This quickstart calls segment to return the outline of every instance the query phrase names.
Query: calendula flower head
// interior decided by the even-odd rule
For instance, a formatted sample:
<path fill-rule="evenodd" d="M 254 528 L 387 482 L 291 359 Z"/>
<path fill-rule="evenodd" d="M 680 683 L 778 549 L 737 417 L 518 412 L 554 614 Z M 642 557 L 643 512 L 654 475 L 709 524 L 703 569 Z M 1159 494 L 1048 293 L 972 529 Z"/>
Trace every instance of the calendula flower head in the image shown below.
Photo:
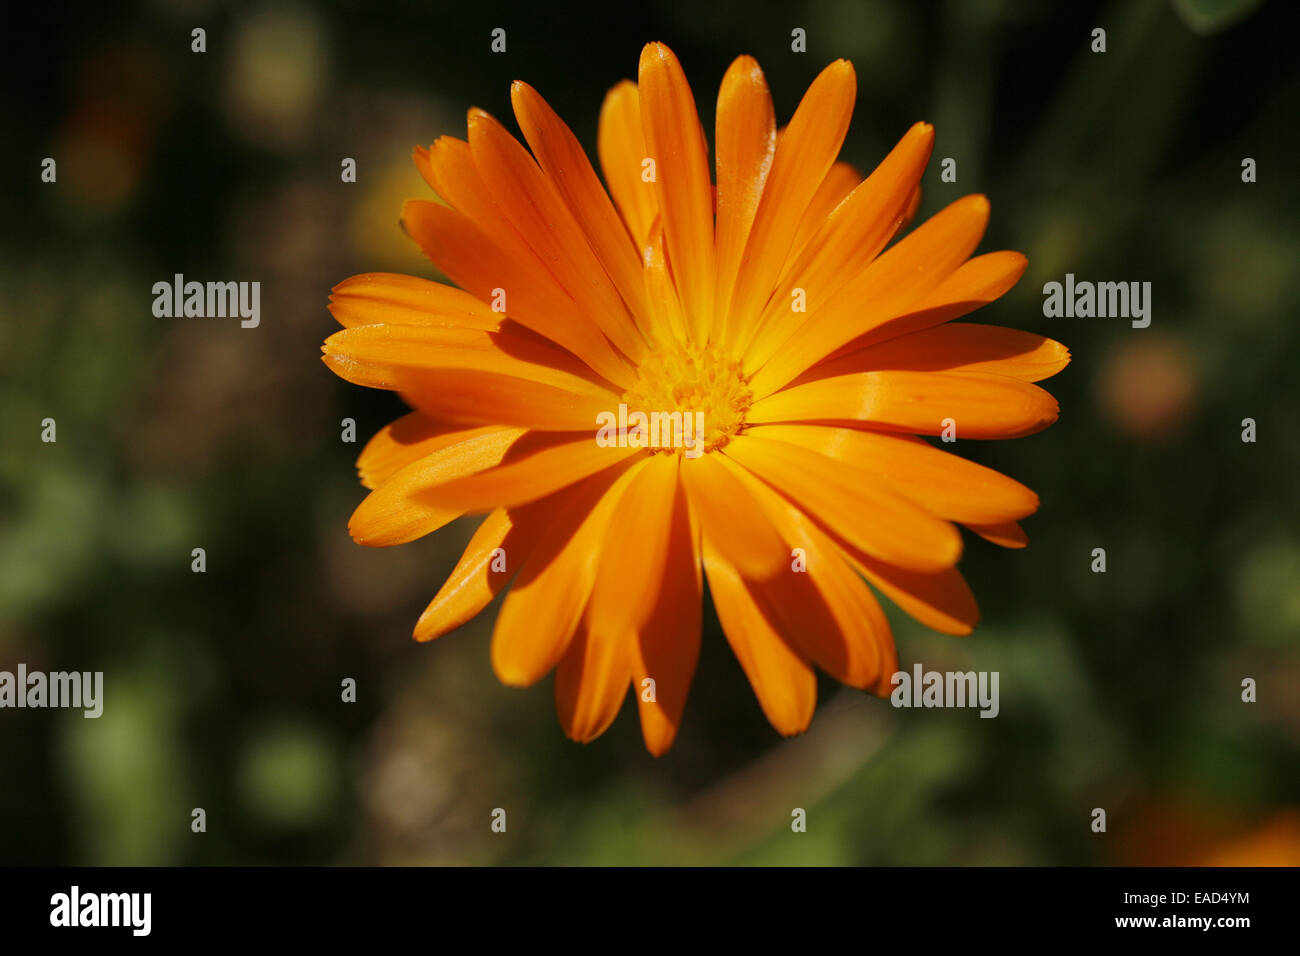
<path fill-rule="evenodd" d="M 396 391 L 414 409 L 372 438 L 357 463 L 367 495 L 348 525 L 358 543 L 383 547 L 412 541 L 464 515 L 485 515 L 461 559 L 416 625 L 415 638 L 429 641 L 471 620 L 508 586 L 492 637 L 492 665 L 503 683 L 528 687 L 555 669 L 555 707 L 569 737 L 590 742 L 609 726 L 632 689 L 649 751 L 666 752 L 678 732 L 698 656 L 705 581 L 724 631 L 769 721 L 783 735 L 804 731 L 814 715 L 817 667 L 850 686 L 886 695 L 898 666 L 894 642 L 872 588 L 938 632 L 966 634 L 979 618 L 974 598 L 955 566 L 963 548 L 958 526 L 1008 548 L 1028 543 L 1017 521 L 1037 510 L 1037 495 L 1006 476 L 940 449 L 921 437 L 1013 438 L 1039 431 L 1058 417 L 1054 398 L 1035 384 L 1068 364 L 1068 351 L 1042 336 L 989 325 L 951 322 L 1002 296 L 1024 273 L 1026 258 L 1009 250 L 973 256 L 991 211 L 983 195 L 959 199 L 899 239 L 916 211 L 934 130 L 918 122 L 866 178 L 839 157 L 855 99 L 855 71 L 842 59 L 823 69 L 781 132 L 764 77 L 755 60 L 743 55 L 725 73 L 718 96 L 712 158 L 684 71 L 668 47 L 652 42 L 642 50 L 638 78 L 611 88 L 599 115 L 598 148 L 603 184 L 575 136 L 531 86 L 515 82 L 511 102 L 527 148 L 487 112 L 470 110 L 466 139 L 443 136 L 414 158 L 438 200 L 409 200 L 402 209 L 403 228 L 453 284 L 372 272 L 335 287 L 330 309 L 344 329 L 325 340 L 325 363 L 351 383 Z"/>

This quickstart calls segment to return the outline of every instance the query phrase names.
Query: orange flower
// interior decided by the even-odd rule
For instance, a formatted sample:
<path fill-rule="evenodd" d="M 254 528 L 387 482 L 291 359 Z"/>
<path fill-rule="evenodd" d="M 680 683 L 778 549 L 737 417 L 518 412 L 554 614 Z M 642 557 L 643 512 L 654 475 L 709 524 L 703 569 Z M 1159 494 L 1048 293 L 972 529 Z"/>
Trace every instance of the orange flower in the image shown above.
<path fill-rule="evenodd" d="M 752 57 L 737 58 L 721 81 L 715 133 L 716 185 L 693 95 L 672 51 L 656 42 L 642 51 L 638 82 L 613 87 L 600 114 L 598 149 L 608 194 L 571 131 L 529 85 L 515 82 L 511 101 L 531 154 L 495 118 L 471 109 L 466 140 L 444 137 L 415 153 L 416 165 L 443 203 L 411 200 L 403 208 L 403 227 L 458 287 L 390 273 L 359 275 L 333 289 L 331 312 L 345 329 L 326 339 L 324 361 L 350 383 L 395 390 L 415 409 L 374 436 L 357 463 L 367 495 L 348 526 L 355 541 L 377 547 L 409 542 L 467 514 L 487 513 L 459 563 L 416 625 L 415 638 L 427 642 L 470 620 L 513 578 L 496 622 L 490 655 L 505 684 L 529 686 L 554 669 L 558 716 L 570 738 L 590 742 L 610 725 L 632 685 L 648 750 L 666 752 L 677 732 L 698 656 L 705 577 L 724 631 L 768 719 L 782 735 L 806 730 L 815 707 L 814 665 L 853 687 L 887 695 L 898 662 L 887 622 L 865 579 L 920 621 L 944 633 L 968 634 L 979 617 L 973 596 L 955 566 L 963 546 L 955 522 L 1006 548 L 1026 545 L 1018 520 L 1037 510 L 1038 498 L 1027 487 L 913 436 L 940 434 L 951 421 L 962 438 L 1011 438 L 1039 431 L 1057 418 L 1057 402 L 1034 384 L 1068 364 L 1067 350 L 1042 336 L 987 325 L 945 324 L 999 297 L 1019 279 L 1027 260 L 1015 251 L 970 257 L 987 225 L 990 203 L 980 195 L 958 200 L 890 247 L 915 211 L 934 130 L 918 122 L 865 181 L 837 158 L 856 98 L 854 70 L 842 59 L 823 70 L 779 134 L 764 76 Z"/>

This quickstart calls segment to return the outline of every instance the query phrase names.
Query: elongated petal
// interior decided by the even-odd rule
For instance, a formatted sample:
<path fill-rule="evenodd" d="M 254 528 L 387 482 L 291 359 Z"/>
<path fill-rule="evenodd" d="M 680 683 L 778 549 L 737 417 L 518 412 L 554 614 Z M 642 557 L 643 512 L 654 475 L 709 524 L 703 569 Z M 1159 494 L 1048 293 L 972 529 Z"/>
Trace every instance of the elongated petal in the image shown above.
<path fill-rule="evenodd" d="M 616 717 L 626 697 L 631 679 L 635 649 L 632 642 L 618 639 L 607 633 L 601 637 L 592 633 L 584 621 L 579 626 L 556 670 L 555 693 L 557 715 L 567 736 L 577 742 L 588 743 L 602 735 Z"/>
<path fill-rule="evenodd" d="M 358 384 L 398 390 L 409 403 L 439 420 L 465 424 L 508 424 L 563 431 L 594 429 L 600 414 L 617 406 L 617 395 L 580 374 L 586 370 L 570 356 L 543 343 L 501 333 L 408 326 L 371 325 L 344 330 L 325 341 L 325 362 L 341 377 Z"/>
<path fill-rule="evenodd" d="M 656 589 L 665 569 L 678 481 L 678 458 L 674 455 L 652 455 L 631 482 L 617 506 L 613 526 L 608 530 L 601 563 L 587 614 L 587 623 L 593 634 L 613 633 L 621 639 L 634 641 L 654 609 Z"/>
<path fill-rule="evenodd" d="M 957 635 L 969 634 L 980 618 L 975 599 L 960 572 L 954 567 L 926 572 L 905 569 L 869 555 L 848 541 L 841 532 L 840 522 L 818 522 L 793 504 L 781 499 L 791 516 L 799 516 L 833 543 L 840 558 L 846 561 L 903 610 L 921 623 L 943 633 Z M 896 652 L 887 625 L 883 632 L 885 639 L 875 643 L 882 656 L 876 684 L 872 689 L 879 693 L 888 693 L 888 680 L 897 668 Z M 805 426 L 771 426 L 758 430 L 759 434 L 781 434 L 787 438 L 799 437 L 792 444 L 808 444 L 814 448 L 822 446 L 821 442 L 810 442 L 806 436 L 790 435 L 798 429 L 810 430 Z M 818 659 L 819 665 L 833 673 L 829 665 Z M 807 565 L 812 568 L 814 561 L 810 552 Z M 807 540 L 815 536 L 805 532 L 802 537 Z M 770 509 L 773 499 L 763 499 Z M 878 626 L 872 629 L 874 633 L 880 633 Z M 839 431 L 830 429 L 817 429 L 821 431 Z"/>
<path fill-rule="evenodd" d="M 1038 497 L 1028 487 L 994 470 L 939 449 L 920 439 L 859 429 L 796 424 L 759 426 L 751 430 L 752 435 L 787 442 L 851 464 L 886 481 L 892 488 L 942 518 L 965 523 L 985 524 L 1023 518 L 1038 509 Z"/>
<path fill-rule="evenodd" d="M 347 381 L 373 388 L 399 389 L 409 384 L 412 373 L 460 369 L 488 372 L 545 383 L 580 395 L 605 400 L 617 395 L 592 377 L 587 369 L 569 354 L 546 343 L 507 332 L 404 325 L 367 325 L 341 330 L 327 338 L 322 349 L 328 366 Z"/>
<path fill-rule="evenodd" d="M 704 547 L 704 564 L 717 613 L 724 632 L 753 689 L 765 716 L 779 733 L 789 736 L 803 732 L 811 722 L 816 702 L 816 678 L 808 662 L 783 639 L 769 611 L 760 606 L 736 569 L 706 543 Z"/>
<path fill-rule="evenodd" d="M 645 245 L 651 225 L 658 215 L 658 206 L 653 182 L 643 178 L 644 162 L 650 156 L 644 140 L 638 90 L 635 82 L 624 80 L 609 91 L 601 108 L 598 130 L 598 154 L 605 180 L 631 236 L 638 247 Z"/>
<path fill-rule="evenodd" d="M 737 274 L 775 150 L 775 115 L 771 96 L 761 69 L 752 57 L 742 56 L 734 61 L 724 76 L 718 97 L 716 123 L 717 226 L 716 230 L 717 278 L 716 282 L 715 323 L 725 319 Z"/>
<path fill-rule="evenodd" d="M 794 335 L 755 375 L 751 383 L 756 397 L 769 394 L 815 363 L 862 334 L 902 314 L 926 296 L 965 261 L 980 240 L 989 219 L 988 199 L 977 195 L 961 199 L 942 210 L 872 262 L 822 308 L 812 312 Z"/>
<path fill-rule="evenodd" d="M 523 426 L 538 430 L 568 432 L 594 429 L 604 415 L 617 406 L 611 402 L 531 379 L 473 370 L 450 368 L 440 373 L 435 380 L 422 378 L 401 389 L 402 396 L 408 403 L 446 421 L 470 424 L 497 423 Z"/>
<path fill-rule="evenodd" d="M 592 639 L 623 641 L 634 649 L 632 673 L 637 680 L 653 679 L 654 686 L 638 687 L 639 707 L 648 747 L 655 754 L 665 751 L 675 735 L 698 654 L 700 606 L 694 551 L 686 502 L 678 483 L 678 456 L 654 455 L 630 484 L 607 531 L 601 559 L 585 620 Z M 695 594 L 693 620 L 689 608 L 691 592 Z M 681 627 L 676 633 L 664 629 Z"/>
<path fill-rule="evenodd" d="M 794 289 L 802 291 L 805 310 L 810 317 L 829 307 L 849 282 L 869 265 L 899 227 L 931 153 L 934 135 L 932 126 L 918 122 L 881 163 L 827 219 L 794 260 L 790 262 L 764 315 L 748 361 L 755 367 L 765 363 L 790 336 L 803 317 L 790 311 Z"/>
<path fill-rule="evenodd" d="M 469 111 L 469 142 L 474 162 L 498 204 L 527 243 L 586 315 L 623 354 L 635 361 L 643 356 L 646 347 L 624 302 L 595 255 L 583 231 L 555 187 L 524 148 L 499 122 L 482 110 Z"/>
<path fill-rule="evenodd" d="M 501 203 L 496 201 L 473 157 L 469 142 L 450 136 L 442 136 L 432 144 L 422 163 L 417 151 L 417 165 L 441 199 L 466 218 L 504 255 L 531 271 L 536 279 L 547 284 L 552 296 L 567 297 L 554 275 L 550 274 L 543 263 L 512 223 Z"/>
<path fill-rule="evenodd" d="M 645 45 L 640 58 L 639 85 L 642 124 L 645 141 L 656 168 L 655 189 L 669 257 L 689 323 L 697 342 L 702 342 L 711 323 L 714 289 L 714 253 L 713 204 L 707 147 L 691 90 L 678 60 L 663 43 L 652 43 Z"/>
<path fill-rule="evenodd" d="M 936 571 L 918 571 L 904 568 L 871 556 L 846 539 L 834 525 L 818 521 L 817 526 L 837 547 L 842 558 L 901 609 L 920 623 L 942 633 L 959 636 L 969 634 L 979 621 L 979 610 L 974 596 L 961 573 L 955 566 Z M 896 650 L 891 641 L 880 646 L 886 655 L 880 674 L 881 683 L 876 688 L 877 692 L 888 693 L 888 680 L 897 668 Z"/>
<path fill-rule="evenodd" d="M 517 120 L 535 157 L 577 220 L 593 251 L 615 284 L 639 324 L 648 313 L 639 252 L 608 194 L 600 183 L 583 149 L 573 133 L 535 89 L 517 80 L 511 87 L 512 102 Z"/>
<path fill-rule="evenodd" d="M 912 571 L 883 562 L 850 548 L 843 552 L 870 582 L 906 613 L 924 625 L 942 633 L 960 636 L 970 633 L 979 620 L 979 612 L 975 597 L 958 569 L 952 568 L 926 573 Z"/>
<path fill-rule="evenodd" d="M 781 573 L 760 581 L 749 581 L 750 589 L 766 607 L 771 608 L 789 642 L 801 649 L 805 656 L 844 684 L 865 689 L 880 685 L 881 668 L 892 653 L 882 646 L 893 644 L 887 620 L 870 590 L 841 554 L 837 545 L 801 510 L 751 476 L 751 492 L 778 529 L 789 551 L 798 556 Z"/>
<path fill-rule="evenodd" d="M 420 411 L 414 411 L 394 421 L 374 435 L 363 449 L 357 461 L 358 473 L 363 487 L 375 489 L 402 468 L 440 449 L 477 433 L 477 429 L 469 429 L 433 420 Z"/>
<path fill-rule="evenodd" d="M 850 63 L 839 59 L 825 68 L 811 85 L 781 137 L 748 241 L 727 317 L 728 343 L 738 351 L 743 351 L 772 292 L 806 210 L 836 158 L 848 128 L 856 95 L 856 76 Z"/>
<path fill-rule="evenodd" d="M 514 509 L 499 508 L 490 513 L 479 526 L 452 572 L 420 617 L 414 629 L 415 640 L 423 642 L 433 640 L 466 623 L 482 611 L 509 581 L 531 552 L 548 515 L 546 506 L 553 503 L 549 500 Z"/>
<path fill-rule="evenodd" d="M 451 286 L 405 275 L 386 273 L 369 273 L 354 276 L 335 286 L 331 293 L 329 311 L 343 327 L 374 324 L 403 325 L 424 325 L 453 328 L 497 330 L 501 316 L 492 312 L 487 305 L 468 293 Z"/>
<path fill-rule="evenodd" d="M 545 523 L 497 617 L 491 648 L 492 664 L 499 679 L 509 686 L 529 686 L 544 677 L 564 655 L 585 611 L 597 573 L 609 524 L 623 493 L 648 462 L 643 460 L 620 472 L 595 476 L 575 486 Z"/>
<path fill-rule="evenodd" d="M 635 375 L 626 360 L 618 355 L 598 327 L 577 317 L 578 305 L 548 277 L 529 265 L 527 257 L 507 255 L 468 218 L 452 209 L 430 202 L 408 201 L 403 207 L 403 225 L 425 254 L 459 285 L 490 304 L 504 298 L 504 311 L 509 317 L 574 353 L 596 372 L 621 388 L 630 387 Z"/>
<path fill-rule="evenodd" d="M 918 570 L 935 571 L 955 564 L 961 553 L 961 538 L 955 528 L 889 488 L 881 480 L 846 463 L 785 443 L 746 434 L 734 437 L 724 452 L 791 499 L 810 515 L 837 528 L 846 539 L 873 556 Z"/>
<path fill-rule="evenodd" d="M 453 508 L 470 513 L 488 511 L 497 506 L 511 507 L 539 499 L 575 482 L 614 466 L 628 458 L 646 452 L 632 448 L 600 447 L 590 433 L 572 437 L 567 433 L 532 432 L 514 443 L 498 465 L 463 479 L 454 479 L 421 492 L 421 499 L 430 507 Z"/>
<path fill-rule="evenodd" d="M 706 454 L 697 459 L 683 462 L 682 478 L 693 508 L 700 518 L 704 536 L 723 557 L 750 579 L 765 579 L 789 567 L 790 555 L 784 541 L 760 511 L 759 506 L 744 481 L 745 471 L 721 455 Z"/>
<path fill-rule="evenodd" d="M 635 646 L 633 683 L 638 703 L 644 740 L 650 753 L 656 757 L 667 751 L 676 737 L 699 655 L 702 612 L 702 587 L 700 542 L 694 528 L 684 491 L 678 483 L 670 519 L 664 519 L 669 526 L 667 552 L 662 579 L 656 586 L 657 598 L 650 618 L 640 630 Z"/>
<path fill-rule="evenodd" d="M 349 531 L 354 540 L 363 545 L 380 547 L 405 543 L 438 529 L 467 510 L 459 506 L 421 500 L 421 492 L 440 483 L 477 474 L 498 464 L 523 433 L 523 429 L 486 427 L 468 432 L 461 440 L 440 449 L 404 467 L 368 495 L 353 513 L 349 523 Z"/>
<path fill-rule="evenodd" d="M 662 347 L 670 344 L 685 345 L 691 342 L 691 331 L 667 262 L 662 229 L 657 221 L 652 225 L 643 252 L 645 283 L 652 306 L 653 316 L 652 338 L 656 344 Z"/>
<path fill-rule="evenodd" d="M 918 371 L 972 372 L 994 374 L 1033 383 L 1053 376 L 1070 362 L 1070 354 L 1062 344 L 1039 335 L 1005 327 L 967 323 L 948 323 L 886 340 L 813 367 L 803 378 L 820 378 L 849 373 L 887 369 L 907 369 Z"/>
<path fill-rule="evenodd" d="M 873 325 L 828 355 L 827 363 L 886 341 L 937 326 L 981 308 L 1000 297 L 1015 285 L 1027 267 L 1027 259 L 1019 252 L 999 251 L 975 257 L 965 262 L 922 299 L 892 317 Z"/>
<path fill-rule="evenodd" d="M 835 162 L 827 173 L 810 202 L 797 228 L 788 261 L 796 259 L 807 244 L 822 227 L 829 216 L 856 188 L 862 181 L 862 176 L 854 166 L 845 162 Z"/>
<path fill-rule="evenodd" d="M 957 439 L 1019 438 L 1040 431 L 1056 420 L 1060 407 L 1049 393 L 1030 383 L 1001 376 L 973 373 L 943 373 L 888 370 L 832 377 L 795 386 L 765 398 L 752 407 L 748 416 L 752 423 L 814 421 L 829 423 L 867 423 L 876 428 L 939 436 L 951 422 L 955 427 Z"/>

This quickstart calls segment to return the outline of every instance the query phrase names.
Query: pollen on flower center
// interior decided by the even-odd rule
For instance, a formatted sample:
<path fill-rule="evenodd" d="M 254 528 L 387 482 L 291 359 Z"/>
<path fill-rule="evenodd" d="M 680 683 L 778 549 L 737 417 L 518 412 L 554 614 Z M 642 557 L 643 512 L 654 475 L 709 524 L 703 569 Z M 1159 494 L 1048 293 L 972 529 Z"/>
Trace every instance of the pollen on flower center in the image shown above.
<path fill-rule="evenodd" d="M 721 447 L 742 427 L 752 401 L 752 392 L 741 372 L 740 363 L 718 346 L 676 346 L 650 353 L 639 365 L 637 381 L 622 397 L 630 412 L 644 412 L 653 423 L 655 415 L 670 416 L 679 413 L 692 433 L 705 452 Z M 673 428 L 651 429 L 647 447 L 664 451 L 681 450 L 681 443 L 675 437 Z"/>

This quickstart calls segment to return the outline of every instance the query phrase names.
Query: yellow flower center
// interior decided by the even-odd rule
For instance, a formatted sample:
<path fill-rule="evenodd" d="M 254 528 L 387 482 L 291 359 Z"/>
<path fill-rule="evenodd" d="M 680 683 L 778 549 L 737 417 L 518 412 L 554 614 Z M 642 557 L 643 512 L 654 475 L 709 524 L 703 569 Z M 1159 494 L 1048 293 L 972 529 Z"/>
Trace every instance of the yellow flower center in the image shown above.
<path fill-rule="evenodd" d="M 739 363 L 718 346 L 676 345 L 648 354 L 639 365 L 637 381 L 622 397 L 630 412 L 644 412 L 651 422 L 648 447 L 662 451 L 683 450 L 681 435 L 672 416 L 677 412 L 688 434 L 687 447 L 709 451 L 723 446 L 743 425 L 753 398 Z M 661 427 L 655 429 L 656 414 Z"/>

